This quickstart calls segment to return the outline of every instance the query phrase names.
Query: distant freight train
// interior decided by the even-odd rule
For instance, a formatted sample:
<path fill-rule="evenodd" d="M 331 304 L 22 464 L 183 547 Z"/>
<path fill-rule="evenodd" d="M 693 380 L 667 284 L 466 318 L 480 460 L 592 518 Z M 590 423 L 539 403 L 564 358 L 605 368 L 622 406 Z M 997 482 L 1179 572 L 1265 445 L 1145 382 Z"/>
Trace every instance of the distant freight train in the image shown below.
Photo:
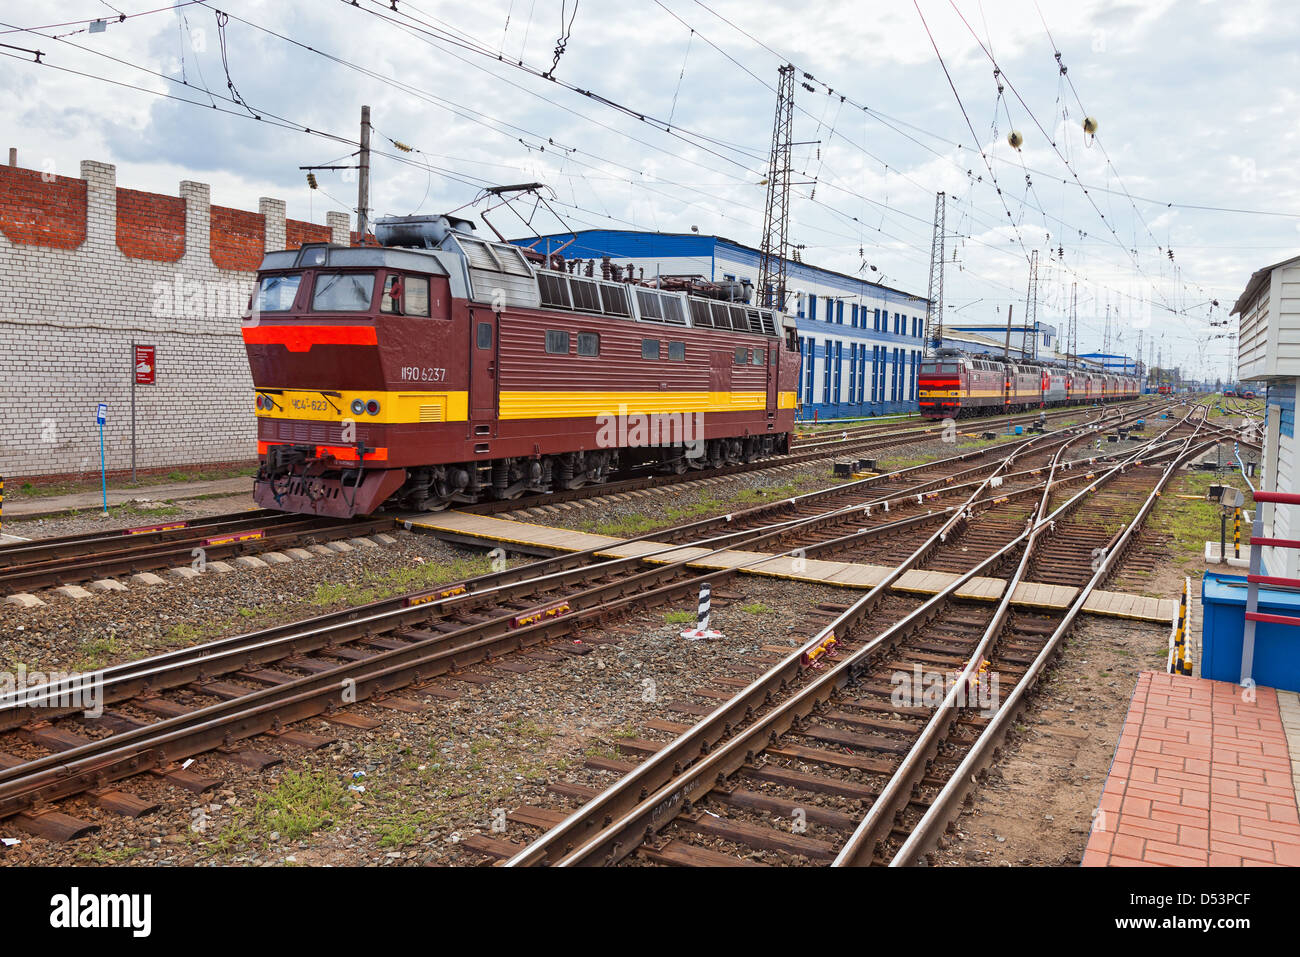
<path fill-rule="evenodd" d="M 1014 362 L 991 356 L 968 354 L 953 350 L 942 350 L 937 356 L 923 360 L 919 376 L 919 410 L 926 418 L 953 418 L 1061 406 L 1091 404 L 1137 398 L 1141 392 L 1137 377 L 1073 370 L 1031 362 Z"/>
<path fill-rule="evenodd" d="M 746 304 L 750 288 L 693 277 L 662 277 L 651 285 L 608 261 L 586 264 L 478 238 L 467 220 L 426 216 L 378 220 L 379 246 L 351 247 L 316 244 L 266 254 L 243 333 L 254 385 L 260 463 L 253 498 L 267 509 L 344 517 L 369 513 L 386 504 L 423 509 L 601 484 L 616 473 L 718 468 L 787 451 L 794 422 L 800 356 L 792 318 Z"/>

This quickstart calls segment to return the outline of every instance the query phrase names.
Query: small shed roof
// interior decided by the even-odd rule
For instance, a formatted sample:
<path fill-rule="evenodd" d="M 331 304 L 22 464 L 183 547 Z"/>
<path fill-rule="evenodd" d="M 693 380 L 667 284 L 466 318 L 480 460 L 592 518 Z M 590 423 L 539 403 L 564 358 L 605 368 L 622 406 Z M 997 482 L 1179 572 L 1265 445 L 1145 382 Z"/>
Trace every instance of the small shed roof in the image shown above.
<path fill-rule="evenodd" d="M 1300 262 L 1300 256 L 1296 256 L 1263 268 L 1252 274 L 1245 290 L 1238 298 L 1229 315 L 1235 315 L 1244 311 L 1267 281 L 1272 271 L 1278 268 Z"/>

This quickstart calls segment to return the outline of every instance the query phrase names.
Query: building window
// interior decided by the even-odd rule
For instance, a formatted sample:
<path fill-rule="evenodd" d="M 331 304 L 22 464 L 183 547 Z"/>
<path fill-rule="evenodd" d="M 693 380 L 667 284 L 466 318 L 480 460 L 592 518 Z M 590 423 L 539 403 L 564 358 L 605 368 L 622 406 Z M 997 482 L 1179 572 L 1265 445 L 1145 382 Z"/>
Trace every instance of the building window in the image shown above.
<path fill-rule="evenodd" d="M 817 297 L 812 294 L 808 294 L 808 318 L 814 321 L 817 317 Z"/>
<path fill-rule="evenodd" d="M 685 361 L 685 347 L 684 342 L 676 341 L 669 341 L 668 359 L 672 361 Z"/>
<path fill-rule="evenodd" d="M 851 404 L 854 401 L 856 393 L 857 375 L 857 359 L 858 347 L 856 343 L 851 344 L 849 367 L 849 377 L 848 400 Z"/>
<path fill-rule="evenodd" d="M 547 330 L 546 335 L 545 349 L 547 353 L 554 354 L 567 355 L 570 350 L 570 333 L 566 331 Z"/>
<path fill-rule="evenodd" d="M 593 333 L 579 333 L 577 337 L 577 354 L 580 356 L 594 357 L 599 356 L 600 348 L 600 339 L 599 334 Z"/>
<path fill-rule="evenodd" d="M 844 302 L 840 300 L 836 302 L 836 323 L 842 325 L 844 321 Z"/>
<path fill-rule="evenodd" d="M 865 344 L 860 347 L 859 354 L 859 368 L 858 385 L 857 402 L 861 404 L 864 398 L 866 371 L 866 348 Z"/>
<path fill-rule="evenodd" d="M 824 403 L 829 403 L 831 394 L 832 372 L 834 349 L 834 345 L 833 341 L 828 339 L 825 344 L 825 364 L 822 393 Z"/>
<path fill-rule="evenodd" d="M 660 355 L 660 342 L 656 339 L 644 339 L 642 343 L 642 359 L 659 359 Z"/>

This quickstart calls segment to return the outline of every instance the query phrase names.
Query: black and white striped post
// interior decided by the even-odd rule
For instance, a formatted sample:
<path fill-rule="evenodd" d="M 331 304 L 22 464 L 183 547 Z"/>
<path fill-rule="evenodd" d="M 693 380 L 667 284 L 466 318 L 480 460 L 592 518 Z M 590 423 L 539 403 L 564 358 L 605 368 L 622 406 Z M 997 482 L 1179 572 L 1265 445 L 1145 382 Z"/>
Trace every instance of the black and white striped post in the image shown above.
<path fill-rule="evenodd" d="M 701 584 L 697 612 L 697 624 L 695 628 L 682 631 L 681 637 L 693 640 L 722 637 L 721 632 L 710 630 L 709 626 L 711 615 L 711 585 L 707 581 Z"/>

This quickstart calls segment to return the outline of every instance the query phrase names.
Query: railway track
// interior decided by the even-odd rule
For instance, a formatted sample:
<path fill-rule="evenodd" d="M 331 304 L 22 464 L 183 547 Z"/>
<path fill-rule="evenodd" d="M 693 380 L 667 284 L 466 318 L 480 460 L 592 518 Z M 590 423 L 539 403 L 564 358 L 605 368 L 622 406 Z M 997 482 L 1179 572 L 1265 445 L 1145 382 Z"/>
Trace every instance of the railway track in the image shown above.
<path fill-rule="evenodd" d="M 1154 440 L 1093 477 L 1061 505 L 1048 509 L 1066 450 L 1059 450 L 1029 522 L 986 541 L 989 551 L 941 593 L 910 608 L 891 599 L 884 583 L 837 616 L 810 641 L 714 707 L 673 741 L 634 743 L 647 760 L 636 766 L 606 768 L 627 773 L 604 791 L 577 785 L 554 790 L 586 802 L 571 813 L 526 808 L 513 819 L 554 824 L 539 839 L 512 851 L 508 864 L 710 864 L 754 862 L 862 864 L 914 862 L 939 836 L 970 782 L 966 771 L 987 766 L 1025 694 L 1045 668 L 1088 595 L 1111 571 L 1173 469 L 1208 444 L 1190 437 L 1173 441 Z M 1010 595 L 1031 568 L 1071 568 L 1082 587 L 1064 613 L 1011 612 Z M 1127 521 L 1101 545 L 1072 539 L 1071 515 L 1086 504 L 1116 515 L 1128 503 Z M 960 600 L 959 591 L 977 577 L 1013 564 L 1015 568 L 996 608 Z M 1011 684 L 1010 693 L 983 710 L 957 706 L 971 689 L 987 688 L 997 677 Z M 915 687 L 899 703 L 899 678 L 924 672 L 944 677 L 937 702 Z M 964 508 L 912 554 L 913 561 L 935 551 L 961 524 Z M 805 661 L 833 638 L 839 662 L 819 673 Z M 1134 499 L 1135 486 L 1150 490 L 1144 501 Z M 994 474 L 967 501 L 988 491 Z"/>
<path fill-rule="evenodd" d="M 830 457 L 861 457 L 867 453 L 910 442 L 923 441 L 942 435 L 945 427 L 941 421 L 902 429 L 889 425 L 859 429 L 845 437 L 798 443 L 790 453 L 698 473 L 643 475 L 580 488 L 503 500 L 482 502 L 460 506 L 460 510 L 481 514 L 495 514 L 584 499 L 597 499 L 604 496 L 647 488 L 685 484 L 703 479 L 808 463 Z M 1046 411 L 1046 419 L 1049 424 L 1070 416 L 1087 422 L 1104 420 L 1129 414 L 1136 408 L 1155 408 L 1150 402 L 1136 400 L 1132 403 L 1121 403 L 1098 408 L 1076 407 Z M 1040 419 L 1036 412 L 961 421 L 964 429 L 984 425 L 991 432 L 1005 423 L 1031 425 Z"/>
<path fill-rule="evenodd" d="M 392 518 L 373 517 L 350 520 L 325 519 L 265 510 L 253 510 L 188 521 L 167 522 L 106 533 L 96 533 L 15 543 L 0 547 L 0 593 L 11 593 L 77 583 L 176 566 L 189 566 L 197 559 L 207 562 L 281 548 L 367 535 L 393 528 Z"/>
<path fill-rule="evenodd" d="M 734 568 L 702 572 L 672 558 L 673 544 L 662 545 L 662 564 L 646 567 L 643 557 L 599 561 L 591 553 L 572 555 L 306 621 L 230 638 L 30 689 L 0 700 L 0 817 L 18 817 L 28 827 L 56 837 L 77 836 L 87 825 L 42 811 L 52 801 L 93 790 L 108 806 L 134 807 L 131 796 L 115 787 L 115 782 L 146 771 L 164 773 L 183 787 L 204 787 L 175 762 L 220 747 L 235 760 L 254 765 L 266 756 L 239 743 L 268 732 L 307 748 L 324 740 L 284 730 L 294 722 L 321 714 L 347 724 L 346 705 L 371 698 L 387 700 L 401 687 L 426 688 L 438 677 L 491 658 L 554 646 L 572 652 L 572 642 L 558 643 L 583 629 L 626 614 L 631 608 L 677 601 L 695 594 L 702 583 L 722 584 L 738 571 Z M 906 511 L 919 497 L 910 489 L 873 493 L 879 506 L 871 524 L 827 538 L 824 531 L 846 515 L 863 511 L 860 500 L 838 501 L 829 493 L 821 510 L 711 536 L 709 523 L 695 523 L 691 541 L 718 550 L 788 540 L 801 529 L 812 535 L 814 547 L 847 536 L 860 543 L 919 531 L 943 521 L 955 508 Z M 104 710 L 99 717 L 86 717 L 79 706 L 92 688 Z M 1037 445 L 1069 441 L 1047 434 L 1027 440 L 1018 450 L 1027 456 Z M 1033 488 L 1033 475 L 1024 476 L 1025 485 L 1001 490 L 999 505 Z"/>

